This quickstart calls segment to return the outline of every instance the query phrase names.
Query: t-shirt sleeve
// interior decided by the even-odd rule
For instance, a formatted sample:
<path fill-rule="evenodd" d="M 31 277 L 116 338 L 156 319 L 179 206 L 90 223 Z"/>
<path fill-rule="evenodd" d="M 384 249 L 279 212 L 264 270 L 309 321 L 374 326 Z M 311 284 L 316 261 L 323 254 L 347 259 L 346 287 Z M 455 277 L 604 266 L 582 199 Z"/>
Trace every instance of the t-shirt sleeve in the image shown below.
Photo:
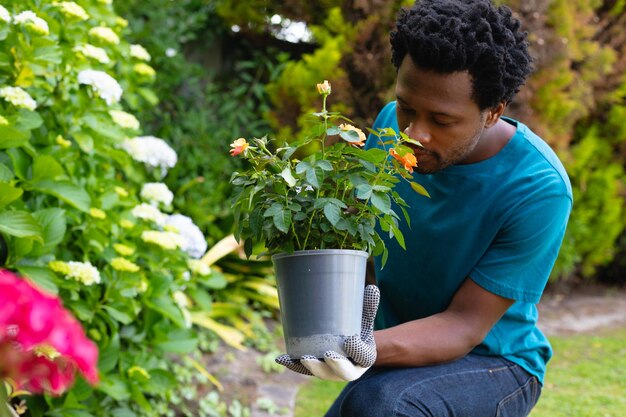
<path fill-rule="evenodd" d="M 537 303 L 540 299 L 559 252 L 565 232 L 572 205 L 570 197 L 566 194 L 560 194 L 521 203 L 508 218 L 495 237 L 492 244 L 469 275 L 472 280 L 485 289 L 503 297 L 529 303 Z"/>
<path fill-rule="evenodd" d="M 371 130 L 377 131 L 380 128 L 386 128 L 391 127 L 397 130 L 396 111 L 395 101 L 387 104 L 382 109 L 377 116 Z M 380 147 L 377 135 L 370 133 L 367 140 L 365 145 L 365 149 Z"/>

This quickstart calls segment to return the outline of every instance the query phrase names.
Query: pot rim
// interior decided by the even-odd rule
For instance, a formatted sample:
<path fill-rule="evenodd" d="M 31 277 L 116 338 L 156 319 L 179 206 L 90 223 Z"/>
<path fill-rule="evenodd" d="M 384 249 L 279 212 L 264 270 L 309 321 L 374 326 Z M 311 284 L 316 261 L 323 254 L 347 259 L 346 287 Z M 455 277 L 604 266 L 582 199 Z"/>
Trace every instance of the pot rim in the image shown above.
<path fill-rule="evenodd" d="M 361 256 L 366 258 L 370 258 L 368 252 L 360 250 L 350 249 L 315 249 L 313 250 L 301 250 L 295 251 L 291 253 L 286 252 L 274 254 L 271 258 L 273 260 L 289 257 L 305 256 L 309 256 L 338 255 L 342 255 Z"/>

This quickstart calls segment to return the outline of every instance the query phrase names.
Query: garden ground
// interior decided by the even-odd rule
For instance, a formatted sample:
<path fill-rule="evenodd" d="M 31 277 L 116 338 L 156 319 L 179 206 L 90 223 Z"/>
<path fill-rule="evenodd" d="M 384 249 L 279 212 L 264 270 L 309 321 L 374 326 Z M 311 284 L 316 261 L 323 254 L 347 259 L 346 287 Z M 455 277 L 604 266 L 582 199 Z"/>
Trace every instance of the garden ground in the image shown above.
<path fill-rule="evenodd" d="M 224 386 L 223 399 L 236 399 L 246 404 L 252 404 L 251 417 L 265 417 L 274 416 L 293 417 L 297 390 L 310 379 L 292 372 L 272 373 L 264 372 L 259 364 L 263 359 L 263 355 L 251 350 L 243 352 L 226 349 L 207 358 L 207 369 L 217 377 Z M 540 326 L 546 334 L 562 336 L 581 333 L 592 334 L 597 331 L 615 328 L 626 328 L 626 288 L 619 288 L 600 286 L 585 286 L 577 287 L 557 285 L 549 288 L 538 307 L 540 314 Z"/>

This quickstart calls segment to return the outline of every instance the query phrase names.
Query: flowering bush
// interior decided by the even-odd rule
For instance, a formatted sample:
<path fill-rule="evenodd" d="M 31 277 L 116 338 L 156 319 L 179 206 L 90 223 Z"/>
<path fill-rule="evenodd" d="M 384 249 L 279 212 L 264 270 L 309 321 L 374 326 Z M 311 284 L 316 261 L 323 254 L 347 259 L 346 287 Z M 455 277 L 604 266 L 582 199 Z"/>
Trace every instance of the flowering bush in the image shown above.
<path fill-rule="evenodd" d="M 115 14 L 110 0 L 83 0 L 76 2 L 41 0 L 4 0 L 0 9 L 0 263 L 60 298 L 101 351 L 98 366 L 100 382 L 95 388 L 80 382 L 61 397 L 25 398 L 30 415 L 133 416 L 165 416 L 181 409 L 178 377 L 181 367 L 205 370 L 193 358 L 199 357 L 199 344 L 206 345 L 220 337 L 238 348 L 253 326 L 254 316 L 245 310 L 248 294 L 258 302 L 274 306 L 276 298 L 266 281 L 256 276 L 243 280 L 224 274 L 205 256 L 207 241 L 192 219 L 172 210 L 173 193 L 162 181 L 179 157 L 165 140 L 147 134 L 133 113 L 152 107 L 157 101 L 151 87 L 157 74 L 148 64 L 151 57 L 143 47 L 125 42 L 126 21 Z M 214 320 L 218 317 L 237 324 L 237 329 Z M 237 303 L 227 302 L 229 290 L 238 295 Z M 212 330 L 203 334 L 194 323 Z M 177 354 L 189 356 L 184 362 Z"/>
<path fill-rule="evenodd" d="M 31 392 L 41 392 L 45 390 L 55 394 L 59 394 L 72 386 L 76 370 L 92 384 L 97 382 L 97 346 L 85 336 L 80 324 L 62 305 L 58 298 L 45 293 L 26 281 L 5 270 L 0 269 L 0 380 L 7 379 L 14 385 L 15 390 L 27 390 Z M 1 385 L 0 390 L 5 390 Z"/>
<path fill-rule="evenodd" d="M 254 241 L 263 242 L 270 253 L 311 249 L 356 249 L 386 256 L 386 249 L 376 226 L 394 237 L 404 247 L 404 239 L 397 226 L 398 214 L 391 208 L 394 201 L 407 214 L 404 208 L 406 204 L 392 188 L 400 180 L 409 181 L 416 192 L 427 193 L 420 185 L 411 181 L 413 169 L 417 164 L 413 151 L 404 143 L 420 144 L 404 135 L 385 128 L 371 134 L 379 140 L 382 149 L 373 147 L 363 151 L 366 138 L 365 133 L 340 114 L 327 111 L 326 100 L 332 91 L 328 80 L 316 87 L 323 98 L 323 110 L 315 115 L 304 139 L 271 150 L 268 138 L 256 138 L 250 143 L 242 137 L 231 144 L 231 156 L 240 155 L 250 163 L 250 168 L 233 174 L 231 181 L 235 188 L 233 203 L 235 209 L 236 235 L 246 242 L 246 251 L 250 255 Z M 310 146 L 317 146 L 317 150 L 299 160 L 299 155 Z M 333 145 L 328 143 L 328 137 L 338 137 Z"/>

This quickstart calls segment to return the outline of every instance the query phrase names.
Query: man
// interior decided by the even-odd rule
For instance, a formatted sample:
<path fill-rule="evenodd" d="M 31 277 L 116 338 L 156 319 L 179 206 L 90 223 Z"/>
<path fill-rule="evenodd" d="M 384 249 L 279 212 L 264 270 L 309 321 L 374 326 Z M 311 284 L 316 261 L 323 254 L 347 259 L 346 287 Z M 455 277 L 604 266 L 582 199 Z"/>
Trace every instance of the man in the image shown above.
<path fill-rule="evenodd" d="M 423 144 L 414 148 L 418 163 L 414 180 L 425 187 L 431 198 L 414 193 L 404 182 L 397 189 L 410 206 L 411 225 L 400 224 L 406 240 L 406 252 L 390 239 L 388 264 L 382 269 L 376 259 L 380 303 L 373 340 L 366 325 L 360 341 L 345 344 L 352 361 L 330 351 L 323 360 L 307 357 L 295 360 L 282 357 L 277 360 L 294 370 L 330 379 L 351 380 L 328 412 L 326 417 L 443 416 L 527 416 L 538 399 L 551 349 L 547 339 L 536 326 L 537 314 L 535 304 L 539 301 L 558 253 L 572 206 L 571 187 L 564 168 L 547 144 L 522 123 L 502 117 L 506 107 L 532 70 L 525 35 L 507 7 L 496 7 L 487 0 L 418 0 L 412 8 L 401 12 L 391 38 L 392 60 L 397 69 L 396 101 L 388 104 L 377 117 L 374 128 L 392 127 Z M 365 306 L 376 312 L 377 292 L 369 287 Z M 367 146 L 378 146 L 372 136 Z M 367 325 L 374 315 L 364 314 Z"/>

